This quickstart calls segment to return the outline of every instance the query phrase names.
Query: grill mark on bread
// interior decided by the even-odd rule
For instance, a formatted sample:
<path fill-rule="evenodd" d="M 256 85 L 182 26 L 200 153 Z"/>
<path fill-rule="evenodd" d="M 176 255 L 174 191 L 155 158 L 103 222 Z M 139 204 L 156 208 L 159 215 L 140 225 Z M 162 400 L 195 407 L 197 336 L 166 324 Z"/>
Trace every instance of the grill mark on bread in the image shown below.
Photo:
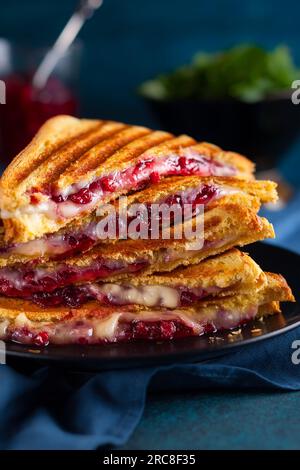
<path fill-rule="evenodd" d="M 141 140 L 141 142 L 133 142 L 120 150 L 113 155 L 111 159 L 108 159 L 104 162 L 102 167 L 104 172 L 108 172 L 114 169 L 117 160 L 123 168 L 126 164 L 132 164 L 137 163 L 138 159 L 157 158 L 164 155 L 169 152 L 177 151 L 181 148 L 191 145 L 191 138 L 187 136 L 183 136 L 175 137 L 171 134 L 160 131 L 155 131 L 150 135 Z"/>
<path fill-rule="evenodd" d="M 76 137 L 63 145 L 60 149 L 49 156 L 48 160 L 39 165 L 33 173 L 29 176 L 34 179 L 36 187 L 44 187 L 43 182 L 45 181 L 49 184 L 56 180 L 62 172 L 67 171 L 68 167 L 90 149 L 105 139 L 112 138 L 122 130 L 129 127 L 125 124 L 106 121 L 108 122 L 103 121 L 97 128 L 82 134 L 80 140 Z"/>
<path fill-rule="evenodd" d="M 171 134 L 161 131 L 152 131 L 148 132 L 136 139 L 129 138 L 127 143 L 125 140 L 121 143 L 108 141 L 106 146 L 98 148 L 94 148 L 89 152 L 94 152 L 98 151 L 99 153 L 93 156 L 91 167 L 89 159 L 84 156 L 74 164 L 74 170 L 71 168 L 69 173 L 61 176 L 58 182 L 58 186 L 62 188 L 66 185 L 71 183 L 84 174 L 85 176 L 89 171 L 92 175 L 95 169 L 101 169 L 101 174 L 108 174 L 113 171 L 117 170 L 121 170 L 128 165 L 133 165 L 142 159 L 152 158 L 156 158 L 164 155 L 169 152 L 174 151 L 190 146 L 194 139 L 184 135 L 176 138 Z"/>
<path fill-rule="evenodd" d="M 27 147 L 22 151 L 18 155 L 5 171 L 2 176 L 2 186 L 6 187 L 6 180 L 10 187 L 16 187 L 20 184 L 23 186 L 22 182 L 40 165 L 45 161 L 55 152 L 59 151 L 65 144 L 74 139 L 78 140 L 88 132 L 91 132 L 99 127 L 103 121 L 97 120 L 79 120 L 69 117 L 65 122 L 66 116 L 59 116 L 48 121 L 38 133 Z M 44 133 L 49 133 L 49 137 L 47 141 L 43 137 Z M 31 158 L 23 158 L 30 152 Z M 51 132 L 51 141 L 50 139 Z"/>
<path fill-rule="evenodd" d="M 106 173 L 111 169 L 120 169 L 120 165 L 129 160 L 140 157 L 143 153 L 155 146 L 172 138 L 171 134 L 159 131 L 151 131 L 146 128 L 135 126 L 124 130 L 117 134 L 114 139 L 108 139 L 101 142 L 82 155 L 78 160 L 73 162 L 70 166 L 67 173 L 61 176 L 58 182 L 58 186 L 61 187 L 72 182 L 76 179 L 87 175 L 87 173 L 92 173 L 101 166 L 101 173 Z"/>

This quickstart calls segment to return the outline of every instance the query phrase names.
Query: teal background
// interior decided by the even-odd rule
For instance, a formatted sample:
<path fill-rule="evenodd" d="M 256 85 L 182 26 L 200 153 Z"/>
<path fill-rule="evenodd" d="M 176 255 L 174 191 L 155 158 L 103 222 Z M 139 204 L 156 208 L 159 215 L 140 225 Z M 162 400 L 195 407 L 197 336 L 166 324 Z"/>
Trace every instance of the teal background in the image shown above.
<path fill-rule="evenodd" d="M 104 0 L 104 5 L 89 22 L 80 35 L 84 48 L 80 80 L 82 115 L 122 120 L 134 123 L 157 126 L 157 122 L 135 91 L 140 82 L 160 72 L 167 71 L 189 60 L 194 53 L 200 49 L 212 51 L 231 46 L 239 42 L 254 42 L 271 48 L 280 43 L 288 44 L 296 60 L 300 64 L 299 0 L 213 0 L 209 2 L 196 0 Z M 204 391 L 170 395 L 162 394 L 149 397 L 144 418 L 125 448 L 179 448 L 219 449 L 268 448 L 277 449 L 300 448 L 299 436 L 300 430 L 299 417 L 300 393 L 225 392 Z M 0 36 L 10 38 L 21 44 L 38 45 L 47 45 L 53 41 L 68 18 L 76 2 L 69 0 L 26 0 L 0 0 Z M 290 151 L 281 165 L 286 176 L 295 184 L 300 184 L 299 142 Z"/>
<path fill-rule="evenodd" d="M 280 43 L 287 44 L 300 65 L 299 19 L 300 3 L 296 0 L 213 0 L 209 2 L 201 0 L 104 0 L 104 4 L 79 34 L 85 46 L 83 58 L 81 78 L 81 89 L 83 100 L 83 113 L 93 116 L 101 116 L 147 124 L 152 123 L 153 119 L 144 104 L 135 94 L 135 90 L 140 82 L 160 72 L 169 70 L 190 60 L 191 56 L 200 49 L 212 51 L 228 47 L 240 42 L 254 42 L 271 48 Z M 54 40 L 69 16 L 77 2 L 73 0 L 0 0 L 0 36 L 11 38 L 22 44 L 41 45 L 49 44 Z"/>

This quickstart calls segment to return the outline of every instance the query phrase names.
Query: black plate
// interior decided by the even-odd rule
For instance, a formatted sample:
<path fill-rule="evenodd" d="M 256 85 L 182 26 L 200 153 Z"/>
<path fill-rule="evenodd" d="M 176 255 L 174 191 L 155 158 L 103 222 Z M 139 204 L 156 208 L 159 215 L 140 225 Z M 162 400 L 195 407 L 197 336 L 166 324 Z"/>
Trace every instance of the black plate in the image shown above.
<path fill-rule="evenodd" d="M 220 339 L 212 341 L 214 335 L 181 339 L 174 341 L 154 343 L 142 341 L 128 344 L 116 344 L 97 346 L 53 346 L 40 350 L 34 350 L 28 347 L 16 344 L 7 344 L 8 362 L 22 359 L 38 361 L 42 363 L 54 363 L 58 366 L 68 367 L 75 369 L 96 370 L 126 368 L 140 366 L 188 361 L 202 361 L 225 353 L 239 347 L 249 347 L 254 342 L 272 337 L 285 332 L 300 325 L 300 304 L 297 302 L 282 304 L 282 314 L 271 316 L 263 322 L 253 321 L 243 328 L 240 335 L 232 335 L 227 332 L 215 335 Z M 296 298 L 300 300 L 299 274 L 300 256 L 287 250 L 263 243 L 247 246 L 246 251 L 267 271 L 279 272 L 284 275 L 292 289 Z"/>

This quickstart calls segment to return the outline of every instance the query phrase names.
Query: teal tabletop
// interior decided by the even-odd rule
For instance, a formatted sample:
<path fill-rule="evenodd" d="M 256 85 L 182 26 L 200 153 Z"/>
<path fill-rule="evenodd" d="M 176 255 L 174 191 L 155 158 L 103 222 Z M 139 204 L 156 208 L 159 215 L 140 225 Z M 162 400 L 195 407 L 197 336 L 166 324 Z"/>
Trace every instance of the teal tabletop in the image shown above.
<path fill-rule="evenodd" d="M 144 416 L 132 436 L 123 449 L 190 449 L 205 450 L 272 449 L 277 450 L 300 449 L 300 392 L 274 392 L 250 391 L 245 392 L 235 391 L 226 392 L 210 390 L 195 392 L 150 394 L 147 403 Z"/>

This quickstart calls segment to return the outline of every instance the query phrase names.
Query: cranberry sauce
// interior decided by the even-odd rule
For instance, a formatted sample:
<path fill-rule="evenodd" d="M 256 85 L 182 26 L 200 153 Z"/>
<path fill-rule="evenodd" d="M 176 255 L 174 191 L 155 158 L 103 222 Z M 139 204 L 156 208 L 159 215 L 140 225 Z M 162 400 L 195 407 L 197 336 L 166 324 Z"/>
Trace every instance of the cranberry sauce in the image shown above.
<path fill-rule="evenodd" d="M 57 289 L 52 292 L 37 292 L 33 294 L 30 298 L 33 302 L 42 307 L 46 307 L 67 306 L 74 308 L 78 307 L 90 300 L 93 300 L 94 298 L 88 287 L 89 286 L 73 285 Z"/>
<path fill-rule="evenodd" d="M 64 264 L 59 265 L 54 271 L 46 268 L 31 268 L 25 265 L 17 269 L 16 267 L 12 268 L 4 268 L 0 269 L 0 294 L 9 297 L 15 297 L 29 299 L 36 293 L 49 293 L 61 287 L 80 282 L 89 282 L 97 279 L 106 278 L 113 275 L 123 273 L 131 273 L 138 272 L 147 267 L 149 261 L 138 261 L 130 264 L 120 261 L 112 261 L 101 259 L 92 262 L 91 266 L 83 267 L 75 266 Z"/>
<path fill-rule="evenodd" d="M 74 308 L 78 307 L 90 300 L 96 300 L 102 304 L 110 306 L 122 306 L 136 303 L 126 299 L 111 293 L 104 293 L 97 289 L 97 284 L 87 284 L 85 285 L 75 285 L 63 287 L 50 292 L 35 292 L 30 296 L 30 300 L 42 307 L 47 307 L 66 306 Z M 184 287 L 180 287 L 176 290 L 179 294 L 177 307 L 185 307 L 190 306 L 213 293 L 220 291 L 220 289 L 204 290 L 200 288 L 191 289 Z M 154 307 L 159 307 L 164 306 L 162 298 Z M 126 286 L 123 288 L 127 288 L 131 286 Z"/>
<path fill-rule="evenodd" d="M 191 190 L 182 191 L 175 194 L 169 196 L 164 200 L 160 202 L 165 204 L 169 206 L 174 206 L 179 205 L 183 211 L 184 215 L 184 205 L 192 205 L 192 214 L 193 216 L 197 214 L 197 205 L 206 205 L 213 201 L 217 197 L 220 189 L 216 186 L 211 184 L 202 184 L 199 188 L 195 188 Z"/>
<path fill-rule="evenodd" d="M 212 201 L 213 198 L 217 196 L 218 192 L 218 187 L 214 185 L 210 184 L 202 184 L 197 190 L 196 188 L 190 191 L 183 191 L 172 195 L 167 197 L 163 202 L 170 206 L 175 204 L 179 204 L 182 208 L 186 204 L 191 204 L 195 206 L 199 204 L 205 205 Z"/>
<path fill-rule="evenodd" d="M 158 341 L 165 340 L 170 340 L 178 338 L 182 338 L 192 336 L 196 334 L 193 328 L 179 319 L 172 320 L 150 321 L 138 321 L 125 324 L 122 334 L 119 338 L 119 341 L 146 340 L 154 340 Z"/>
<path fill-rule="evenodd" d="M 36 331 L 26 326 L 22 326 L 24 327 L 17 328 L 13 330 L 8 332 L 8 338 L 9 340 L 17 343 L 30 345 L 42 347 L 48 346 L 49 342 L 49 333 L 46 331 Z"/>
<path fill-rule="evenodd" d="M 45 85 L 41 90 L 32 86 L 32 77 L 27 75 L 12 74 L 4 77 L 6 88 L 6 106 L 1 106 L 0 127 L 1 140 L 0 145 L 1 163 L 10 163 L 11 159 L 21 151 L 31 140 L 44 122 L 51 117 L 61 114 L 77 115 L 78 103 L 72 91 L 68 86 L 56 77 L 50 77 Z"/>
<path fill-rule="evenodd" d="M 83 188 L 76 190 L 76 185 L 74 185 L 74 191 L 65 197 L 61 194 L 52 194 L 52 200 L 58 204 L 64 203 L 68 201 L 78 205 L 84 205 L 97 202 L 102 197 L 114 192 L 128 189 L 135 190 L 149 183 L 156 183 L 161 177 L 178 175 L 185 176 L 189 175 L 210 176 L 231 176 L 236 174 L 236 169 L 228 165 L 216 161 L 211 158 L 200 155 L 195 152 L 189 151 L 188 156 L 179 156 L 174 154 L 158 158 L 150 158 L 141 161 L 135 165 L 122 171 L 116 171 L 110 174 L 101 177 L 95 180 Z"/>
<path fill-rule="evenodd" d="M 95 239 L 91 236 L 82 233 L 77 236 L 76 232 L 72 234 L 65 233 L 64 238 L 64 242 L 66 247 L 66 251 L 61 254 L 56 256 L 56 259 L 60 258 L 65 259 L 63 258 L 76 255 L 87 251 L 95 245 Z"/>
<path fill-rule="evenodd" d="M 2 246 L 0 248 L 0 257 L 7 258 L 12 254 L 22 255 L 36 259 L 47 256 L 50 259 L 60 260 L 86 252 L 96 244 L 98 240 L 95 230 L 97 223 L 95 221 L 83 228 L 61 234 L 57 233 L 47 235 L 42 238 L 33 240 L 25 243 L 21 243 Z"/>
<path fill-rule="evenodd" d="M 127 342 L 137 340 L 152 340 L 159 341 L 208 334 L 212 335 L 217 332 L 229 330 L 246 325 L 249 321 L 253 320 L 257 314 L 258 306 L 252 306 L 252 308 L 241 311 L 228 310 L 227 312 L 215 310 L 214 316 L 198 315 L 192 319 L 187 316 L 185 311 L 173 311 L 165 310 L 158 312 L 153 311 L 136 313 L 125 310 L 117 313 L 109 313 L 100 310 L 94 312 L 93 316 L 84 319 L 76 317 L 76 313 L 71 310 L 66 318 L 56 322 L 33 322 L 28 320 L 24 314 L 20 314 L 16 319 L 15 323 L 11 323 L 7 320 L 0 322 L 0 339 L 41 347 L 46 346 L 50 343 L 63 345 L 68 344 L 102 344 L 116 342 Z"/>
<path fill-rule="evenodd" d="M 94 334 L 96 322 L 90 321 L 78 321 L 58 322 L 58 325 L 53 324 L 49 325 L 40 331 L 38 327 L 26 326 L 16 328 L 12 327 L 8 327 L 4 339 L 13 342 L 40 347 L 45 347 L 50 344 L 78 344 L 82 345 L 93 344 L 102 344 L 114 342 L 128 342 L 138 340 L 157 340 L 155 341 L 169 340 L 199 335 L 199 333 L 194 331 L 192 326 L 183 322 L 181 319 L 146 321 L 142 320 L 138 321 L 122 322 L 122 324 L 117 326 L 117 331 L 113 337 L 100 337 Z M 211 332 L 211 328 L 208 324 L 206 329 L 205 325 L 200 334 Z"/>
<path fill-rule="evenodd" d="M 82 228 L 62 234 L 50 234 L 40 239 L 35 240 L 22 244 L 17 244 L 0 248 L 0 255 L 7 258 L 11 253 L 39 258 L 41 256 L 47 256 L 51 259 L 60 260 L 85 252 L 94 246 L 102 239 L 97 229 L 97 221 L 90 223 Z M 193 217 L 196 213 L 196 205 L 206 205 L 213 201 L 219 195 L 220 191 L 218 185 L 208 184 L 204 184 L 197 188 L 187 189 L 171 195 L 164 199 L 159 201 L 159 204 L 174 205 L 180 205 L 183 209 L 185 204 L 191 204 L 193 209 L 192 213 Z M 129 238 L 128 225 L 136 218 L 140 218 L 141 222 L 145 222 L 143 213 L 138 213 L 133 217 L 127 214 L 127 223 L 126 232 Z M 151 202 L 146 204 L 147 211 L 148 234 L 151 230 Z M 118 227 L 118 213 L 117 216 L 116 239 L 119 234 Z M 159 222 L 161 227 L 161 211 Z M 170 214 L 170 220 L 172 224 L 172 214 Z"/>

